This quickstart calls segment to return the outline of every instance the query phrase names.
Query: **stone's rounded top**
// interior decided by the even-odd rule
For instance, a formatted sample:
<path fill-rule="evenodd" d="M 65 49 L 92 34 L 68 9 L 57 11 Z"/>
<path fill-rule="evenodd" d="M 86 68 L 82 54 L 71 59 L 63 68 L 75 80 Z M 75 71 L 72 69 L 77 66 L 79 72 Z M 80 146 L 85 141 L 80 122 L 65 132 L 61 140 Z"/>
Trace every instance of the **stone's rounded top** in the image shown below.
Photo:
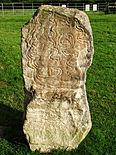
<path fill-rule="evenodd" d="M 75 20 L 77 19 L 82 26 L 88 31 L 91 37 L 91 41 L 93 39 L 92 36 L 92 32 L 90 24 L 89 19 L 86 13 L 77 9 L 71 8 L 67 8 L 59 6 L 45 5 L 41 5 L 40 9 L 39 7 L 39 12 L 40 11 L 45 10 L 43 11 L 51 12 L 59 14 L 63 16 L 66 16 Z M 39 14 L 39 13 L 38 11 L 38 16 Z"/>
<path fill-rule="evenodd" d="M 45 5 L 41 5 L 40 9 L 43 10 L 49 11 L 53 11 L 58 13 L 59 12 L 61 14 L 65 13 L 66 15 L 66 13 L 73 14 L 74 14 L 75 10 L 77 12 L 81 12 L 77 9 L 71 8 L 67 8 L 59 6 Z"/>

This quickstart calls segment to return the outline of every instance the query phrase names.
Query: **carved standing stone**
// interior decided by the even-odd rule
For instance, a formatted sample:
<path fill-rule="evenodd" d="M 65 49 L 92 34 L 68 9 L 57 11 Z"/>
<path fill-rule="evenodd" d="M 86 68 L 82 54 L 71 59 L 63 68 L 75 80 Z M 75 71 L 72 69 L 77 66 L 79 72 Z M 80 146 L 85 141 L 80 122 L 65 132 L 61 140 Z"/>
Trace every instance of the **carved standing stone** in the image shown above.
<path fill-rule="evenodd" d="M 86 72 L 92 61 L 93 51 L 93 42 L 91 29 L 89 21 L 87 15 L 83 12 L 76 9 L 63 8 L 59 7 L 51 6 L 41 6 L 37 11 L 32 19 L 23 27 L 22 32 L 22 56 L 23 74 L 25 85 L 25 119 L 23 129 L 29 143 L 31 150 L 39 150 L 42 152 L 52 151 L 50 150 L 59 148 L 64 149 L 68 149 L 77 148 L 79 144 L 85 137 L 88 133 L 91 128 L 91 121 L 88 103 L 87 101 L 85 85 L 86 79 Z"/>

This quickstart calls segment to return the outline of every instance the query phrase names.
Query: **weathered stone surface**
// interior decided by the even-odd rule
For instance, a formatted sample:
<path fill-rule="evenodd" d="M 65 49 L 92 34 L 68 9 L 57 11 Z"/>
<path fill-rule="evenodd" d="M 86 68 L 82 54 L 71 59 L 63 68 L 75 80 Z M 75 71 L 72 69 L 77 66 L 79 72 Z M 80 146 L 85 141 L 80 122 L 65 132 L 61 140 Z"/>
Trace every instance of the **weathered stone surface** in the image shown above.
<path fill-rule="evenodd" d="M 85 13 L 76 9 L 63 8 L 59 7 L 49 6 L 42 6 L 36 13 L 32 19 L 23 27 L 22 32 L 22 56 L 23 74 L 25 85 L 25 119 L 23 129 L 29 143 L 31 150 L 39 150 L 42 152 L 46 152 L 55 149 L 59 148 L 68 149 L 77 148 L 79 144 L 85 137 L 88 133 L 91 127 L 91 121 L 88 103 L 87 101 L 85 85 L 86 79 L 86 72 L 92 61 L 93 51 L 93 47 L 92 34 L 90 24 L 88 18 Z"/>

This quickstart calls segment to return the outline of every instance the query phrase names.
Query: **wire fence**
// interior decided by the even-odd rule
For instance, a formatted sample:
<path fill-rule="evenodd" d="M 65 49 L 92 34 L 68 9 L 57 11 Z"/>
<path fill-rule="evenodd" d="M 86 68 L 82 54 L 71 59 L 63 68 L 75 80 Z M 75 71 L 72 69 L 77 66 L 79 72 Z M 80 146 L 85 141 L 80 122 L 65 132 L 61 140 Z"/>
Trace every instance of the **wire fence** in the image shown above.
<path fill-rule="evenodd" d="M 37 9 L 42 5 L 44 4 L 49 5 L 60 6 L 70 8 L 76 8 L 80 10 L 87 11 L 102 11 L 104 12 L 106 7 L 106 3 L 89 4 L 81 3 L 47 3 L 49 4 L 45 3 L 0 3 L 0 16 L 4 16 L 9 15 L 9 16 L 14 15 L 20 15 L 18 16 L 27 15 L 32 15 L 35 11 Z"/>

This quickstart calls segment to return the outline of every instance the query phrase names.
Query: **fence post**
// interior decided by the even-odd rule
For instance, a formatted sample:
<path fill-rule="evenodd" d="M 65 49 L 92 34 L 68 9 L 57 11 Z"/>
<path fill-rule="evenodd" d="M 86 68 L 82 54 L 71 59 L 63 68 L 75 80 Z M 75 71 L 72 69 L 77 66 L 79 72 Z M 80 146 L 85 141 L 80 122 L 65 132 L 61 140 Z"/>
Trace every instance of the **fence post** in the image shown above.
<path fill-rule="evenodd" d="M 85 11 L 85 4 L 83 2 L 83 11 Z"/>
<path fill-rule="evenodd" d="M 14 3 L 12 3 L 13 14 L 14 16 Z"/>
<path fill-rule="evenodd" d="M 32 11 L 34 15 L 34 7 L 32 2 Z"/>
<path fill-rule="evenodd" d="M 77 8 L 77 3 L 75 3 L 75 8 Z"/>
<path fill-rule="evenodd" d="M 23 14 L 24 16 L 24 3 L 22 3 Z"/>
<path fill-rule="evenodd" d="M 98 10 L 99 12 L 99 2 L 97 8 Z"/>
<path fill-rule="evenodd" d="M 3 3 L 1 3 L 2 7 L 2 14 L 4 17 L 4 8 Z"/>
<path fill-rule="evenodd" d="M 67 8 L 69 8 L 69 3 L 67 3 Z"/>

